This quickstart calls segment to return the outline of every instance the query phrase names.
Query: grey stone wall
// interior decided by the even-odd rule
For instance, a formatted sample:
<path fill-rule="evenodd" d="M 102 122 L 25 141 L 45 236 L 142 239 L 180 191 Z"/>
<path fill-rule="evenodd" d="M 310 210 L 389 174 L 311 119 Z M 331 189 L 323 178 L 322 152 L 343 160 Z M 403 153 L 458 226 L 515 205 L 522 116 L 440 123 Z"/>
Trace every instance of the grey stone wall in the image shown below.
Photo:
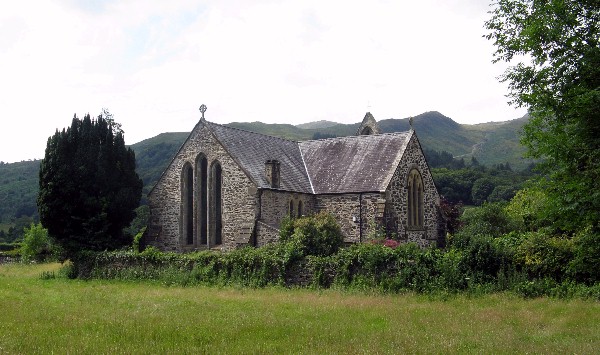
<path fill-rule="evenodd" d="M 352 194 L 317 195 L 315 201 L 315 207 L 317 211 L 321 211 L 325 210 L 334 215 L 340 226 L 344 237 L 344 241 L 348 243 L 357 243 L 366 240 L 375 227 L 376 220 L 375 219 L 377 206 L 377 200 L 381 198 L 383 194 L 377 193 L 356 193 Z"/>
<path fill-rule="evenodd" d="M 314 197 L 310 195 L 285 191 L 271 190 L 263 190 L 260 199 L 260 220 L 278 229 L 283 218 L 289 214 L 289 209 L 290 201 L 292 201 L 294 206 L 294 217 L 297 216 L 299 202 L 301 201 L 303 206 L 303 215 L 311 214 L 314 210 Z"/>
<path fill-rule="evenodd" d="M 260 221 L 258 221 L 256 225 L 256 246 L 261 247 L 267 244 L 275 242 L 279 240 L 279 230 L 276 228 Z"/>
<path fill-rule="evenodd" d="M 194 168 L 194 181 L 198 181 L 196 177 L 198 173 L 196 161 L 200 153 L 207 158 L 209 170 L 213 163 L 217 161 L 222 165 L 222 243 L 219 247 L 225 250 L 229 250 L 235 248 L 239 234 L 246 228 L 254 225 L 255 215 L 255 199 L 256 189 L 251 181 L 214 137 L 206 127 L 199 126 L 191 135 L 174 158 L 162 177 L 148 197 L 151 211 L 150 230 L 155 229 L 155 235 L 148 235 L 145 241 L 147 245 L 153 245 L 162 250 L 179 252 L 216 246 L 210 240 L 208 245 L 199 244 L 198 209 L 198 202 L 194 203 L 194 243 L 188 246 L 183 239 L 182 227 L 180 223 L 182 213 L 181 188 L 181 172 L 186 163 L 192 164 Z M 194 195 L 196 200 L 199 194 L 199 183 L 194 183 Z M 211 178 L 209 172 L 208 183 L 209 191 L 211 184 Z M 209 230 L 210 224 L 215 222 L 209 219 Z"/>
<path fill-rule="evenodd" d="M 257 213 L 260 217 L 256 230 L 256 244 L 259 246 L 278 240 L 278 230 L 284 217 L 289 214 L 289 210 L 290 200 L 294 204 L 294 217 L 297 216 L 299 202 L 302 202 L 303 210 L 303 215 L 308 215 L 314 213 L 314 196 L 306 194 L 285 191 L 273 190 L 263 190 L 258 192 L 257 196 L 259 196 L 257 203 L 260 209 Z M 260 226 L 260 222 L 277 231 L 275 236 L 264 226 Z"/>
<path fill-rule="evenodd" d="M 444 225 L 438 219 L 442 217 L 438 214 L 439 204 L 439 197 L 431 174 L 421 149 L 416 135 L 413 135 L 409 142 L 399 165 L 392 178 L 388 187 L 386 207 L 386 219 L 390 222 L 387 227 L 394 226 L 395 232 L 402 241 L 407 242 L 414 242 L 423 247 L 428 246 L 436 241 L 440 233 L 439 228 Z M 408 211 L 407 184 L 408 174 L 414 167 L 420 172 L 424 187 L 423 202 L 424 221 L 422 229 L 409 229 L 407 221 Z"/>

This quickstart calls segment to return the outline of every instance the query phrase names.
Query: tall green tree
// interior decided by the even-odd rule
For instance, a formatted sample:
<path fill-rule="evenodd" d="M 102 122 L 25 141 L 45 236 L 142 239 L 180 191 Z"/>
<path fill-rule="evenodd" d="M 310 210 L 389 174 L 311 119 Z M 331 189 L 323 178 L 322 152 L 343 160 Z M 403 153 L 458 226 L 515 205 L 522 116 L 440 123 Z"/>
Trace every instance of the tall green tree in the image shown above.
<path fill-rule="evenodd" d="M 135 171 L 135 154 L 131 149 L 125 147 L 124 132 L 105 109 L 96 119 L 92 119 L 89 114 L 82 119 L 74 117 L 69 128 L 58 131 L 48 139 L 45 155 L 40 167 L 38 204 L 41 224 L 48 230 L 48 235 L 57 242 L 65 252 L 65 257 L 70 258 L 81 250 L 108 250 L 118 248 L 131 243 L 131 237 L 122 232 L 135 216 L 134 210 L 139 204 L 142 188 L 142 182 Z"/>
<path fill-rule="evenodd" d="M 542 158 L 544 177 L 539 181 L 547 196 L 553 203 L 548 204 L 548 213 L 554 220 L 555 227 L 567 231 L 573 231 L 584 225 L 598 225 L 600 204 L 600 0 L 499 0 L 492 4 L 491 17 L 484 25 L 490 32 L 485 36 L 495 43 L 494 62 L 504 61 L 511 65 L 500 79 L 508 84 L 510 100 L 514 105 L 528 108 L 532 120 L 525 126 L 522 140 L 533 158 Z"/>

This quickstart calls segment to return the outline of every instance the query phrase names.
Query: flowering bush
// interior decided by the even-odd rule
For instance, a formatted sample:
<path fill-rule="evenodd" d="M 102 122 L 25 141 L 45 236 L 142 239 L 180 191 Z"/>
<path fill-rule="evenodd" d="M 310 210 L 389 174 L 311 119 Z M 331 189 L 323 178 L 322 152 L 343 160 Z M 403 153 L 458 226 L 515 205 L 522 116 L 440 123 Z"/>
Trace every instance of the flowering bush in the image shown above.
<path fill-rule="evenodd" d="M 391 239 L 386 239 L 383 244 L 384 246 L 389 247 L 393 249 L 397 248 L 400 244 L 399 242 Z"/>

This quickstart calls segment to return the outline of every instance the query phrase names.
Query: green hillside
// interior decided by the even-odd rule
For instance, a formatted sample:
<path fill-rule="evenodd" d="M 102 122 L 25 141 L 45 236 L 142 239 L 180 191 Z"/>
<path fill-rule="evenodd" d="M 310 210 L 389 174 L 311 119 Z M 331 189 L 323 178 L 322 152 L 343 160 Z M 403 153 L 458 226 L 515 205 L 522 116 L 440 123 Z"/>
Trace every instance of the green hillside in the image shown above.
<path fill-rule="evenodd" d="M 160 177 L 162 173 L 166 168 L 173 157 L 179 149 L 189 134 L 188 132 L 177 132 L 173 133 L 162 133 L 157 136 L 142 141 L 130 146 L 136 154 L 136 160 L 137 172 L 144 183 L 143 203 L 145 200 L 145 196 Z"/>
<path fill-rule="evenodd" d="M 488 123 L 466 126 L 468 131 L 482 135 L 478 143 L 473 148 L 470 155 L 474 156 L 481 162 L 487 165 L 491 165 L 508 162 L 514 167 L 521 169 L 530 164 L 533 160 L 523 158 L 526 152 L 526 148 L 520 144 L 519 137 L 524 124 L 528 121 L 528 117 L 526 116 L 519 119 L 504 122 Z"/>
<path fill-rule="evenodd" d="M 313 136 L 309 131 L 290 124 L 268 124 L 260 122 L 233 122 L 226 125 L 228 126 L 249 131 L 256 132 L 268 135 L 281 137 L 292 140 L 304 140 L 309 139 Z"/>
<path fill-rule="evenodd" d="M 337 122 L 328 121 L 324 120 L 319 120 L 321 121 L 317 121 L 306 123 L 296 125 L 296 127 L 304 129 L 319 129 L 328 128 L 334 126 L 338 124 Z"/>
<path fill-rule="evenodd" d="M 31 161 L 24 161 L 10 164 L 4 163 L 0 164 L 0 223 L 8 222 L 13 218 L 24 216 L 37 216 L 37 210 L 36 202 L 38 191 L 38 184 L 40 159 Z"/>
<path fill-rule="evenodd" d="M 450 118 L 434 111 L 435 112 L 427 112 L 414 117 L 414 128 L 424 149 L 439 151 L 446 151 L 456 156 L 470 153 L 473 145 L 477 144 L 483 137 L 482 133 L 468 130 L 466 125 L 462 125 L 457 123 Z M 409 118 L 403 119 L 395 119 L 381 120 L 379 124 L 382 130 L 387 133 L 391 132 L 404 131 L 409 130 Z"/>

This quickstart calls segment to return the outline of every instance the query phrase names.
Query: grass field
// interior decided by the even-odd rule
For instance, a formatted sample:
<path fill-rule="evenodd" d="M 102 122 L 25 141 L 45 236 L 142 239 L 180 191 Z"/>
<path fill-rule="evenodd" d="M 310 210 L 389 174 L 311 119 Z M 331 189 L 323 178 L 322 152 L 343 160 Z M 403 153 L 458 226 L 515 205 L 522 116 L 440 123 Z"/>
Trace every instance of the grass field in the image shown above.
<path fill-rule="evenodd" d="M 42 272 L 56 272 L 60 266 L 56 264 L 28 265 L 0 265 L 0 354 L 27 353 L 178 353 L 422 353 L 597 353 L 600 348 L 600 303 L 580 300 L 565 301 L 548 299 L 523 300 L 510 295 L 498 294 L 471 298 L 459 296 L 438 300 L 416 295 L 370 295 L 311 290 L 211 288 L 207 287 L 167 287 L 149 282 L 85 281 L 61 278 L 41 279 Z"/>

